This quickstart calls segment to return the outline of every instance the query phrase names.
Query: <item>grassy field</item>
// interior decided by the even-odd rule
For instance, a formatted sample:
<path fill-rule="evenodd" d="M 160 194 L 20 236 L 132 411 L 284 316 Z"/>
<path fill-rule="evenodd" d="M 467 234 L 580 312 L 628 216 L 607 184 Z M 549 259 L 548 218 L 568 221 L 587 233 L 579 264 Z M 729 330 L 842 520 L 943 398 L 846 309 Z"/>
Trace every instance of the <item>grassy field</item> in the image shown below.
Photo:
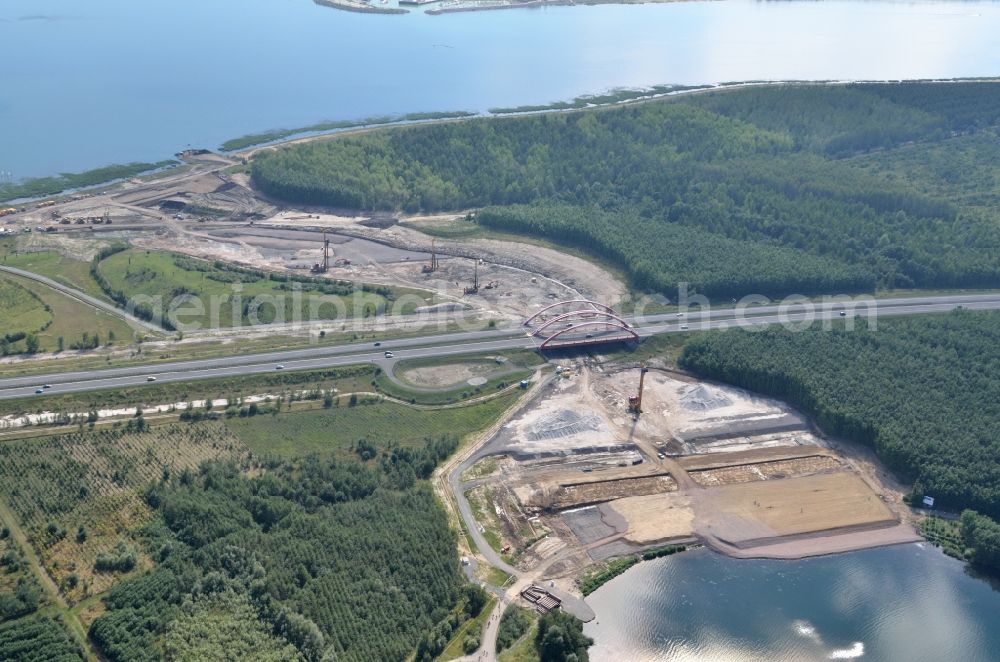
<path fill-rule="evenodd" d="M 3 301 L 3 285 L 7 284 L 28 292 L 37 303 L 34 311 L 29 311 L 28 317 L 22 319 L 22 327 L 13 330 L 36 331 L 41 351 L 57 351 L 60 337 L 64 338 L 64 348 L 69 351 L 75 343 L 82 342 L 82 335 L 85 331 L 90 337 L 97 333 L 102 343 L 108 343 L 112 333 L 116 342 L 131 343 L 134 331 L 123 319 L 80 302 L 40 283 L 8 274 L 0 274 L 0 310 L 6 312 L 7 308 Z M 14 351 L 23 350 L 23 341 L 13 346 Z M 7 320 L 4 316 L 0 331 L 7 328 Z M 35 324 L 35 328 L 26 328 L 30 324 Z"/>
<path fill-rule="evenodd" d="M 392 306 L 392 301 L 401 294 L 415 294 L 416 291 L 391 290 L 385 287 L 369 288 L 342 281 L 312 279 L 304 283 L 287 282 L 262 272 L 222 268 L 218 264 L 173 254 L 129 249 L 112 255 L 100 262 L 99 271 L 111 289 L 122 293 L 128 298 L 151 298 L 153 308 L 168 313 L 174 310 L 174 320 L 195 329 L 237 327 L 246 325 L 370 317 L 389 311 L 399 314 L 412 313 L 417 306 L 430 303 L 434 296 L 421 291 L 419 304 L 411 303 L 399 310 Z M 193 296 L 199 298 L 200 306 L 187 301 Z"/>
<path fill-rule="evenodd" d="M 47 326 L 52 320 L 52 315 L 45 307 L 44 303 L 29 290 L 12 279 L 0 274 L 0 310 L 3 314 L 0 318 L 0 336 L 19 332 L 30 333 L 36 332 Z"/>
<path fill-rule="evenodd" d="M 376 388 L 381 392 L 401 400 L 406 400 L 412 404 L 435 405 L 445 405 L 496 392 L 531 376 L 532 372 L 528 370 L 519 370 L 499 377 L 490 378 L 483 386 L 462 385 L 455 388 L 439 391 L 427 391 L 410 389 L 391 380 L 384 372 L 379 374 L 375 381 Z"/>
<path fill-rule="evenodd" d="M 65 255 L 55 251 L 25 252 L 14 252 L 13 242 L 8 242 L 6 248 L 0 243 L 0 259 L 5 265 L 25 270 L 44 276 L 64 285 L 81 291 L 89 295 L 106 301 L 110 301 L 90 274 L 90 262 Z"/>
<path fill-rule="evenodd" d="M 477 569 L 477 574 L 483 581 L 494 586 L 501 587 L 506 585 L 512 576 L 497 568 L 486 564 L 480 564 Z"/>
<path fill-rule="evenodd" d="M 671 333 L 645 338 L 639 345 L 630 345 L 624 348 L 620 348 L 606 353 L 612 355 L 616 358 L 622 360 L 641 362 L 650 360 L 655 358 L 665 362 L 670 366 L 677 366 L 677 360 L 681 354 L 685 343 L 692 334 L 684 333 Z"/>
<path fill-rule="evenodd" d="M 468 491 L 466 495 L 475 520 L 481 527 L 483 537 L 493 550 L 499 554 L 506 544 L 505 539 L 501 533 L 503 526 L 494 508 L 494 487 L 490 485 L 481 485 Z M 502 558 L 509 563 L 513 563 L 517 560 L 508 554 L 503 554 Z M 517 541 L 510 541 L 512 546 Z"/>
<path fill-rule="evenodd" d="M 536 621 L 522 637 L 511 647 L 501 652 L 498 656 L 498 662 L 539 662 L 540 659 L 536 648 L 534 642 L 538 630 Z"/>
<path fill-rule="evenodd" d="M 463 473 L 460 478 L 463 481 L 469 481 L 494 474 L 499 467 L 499 458 L 495 456 L 489 456 L 481 459 Z"/>
<path fill-rule="evenodd" d="M 543 364 L 545 361 L 537 352 L 528 350 L 509 350 L 498 354 L 470 355 L 439 358 L 422 358 L 401 360 L 396 364 L 395 373 L 398 377 L 418 387 L 431 387 L 437 385 L 420 378 L 422 369 L 449 366 L 459 366 L 483 364 L 490 369 L 484 372 L 494 372 L 499 369 L 514 367 L 523 367 L 528 368 Z M 496 361 L 498 356 L 502 356 L 507 362 L 501 364 Z"/>
<path fill-rule="evenodd" d="M 226 425 L 257 454 L 287 458 L 314 453 L 326 456 L 344 456 L 353 454 L 353 446 L 362 438 L 382 449 L 396 443 L 402 446 L 419 446 L 426 439 L 449 434 L 461 437 L 489 426 L 521 395 L 516 391 L 482 403 L 446 409 L 422 410 L 386 401 L 367 403 L 362 397 L 356 406 L 350 406 L 348 396 L 341 397 L 339 404 L 331 408 L 230 420 Z"/>
<path fill-rule="evenodd" d="M 415 404 L 448 404 L 491 393 L 531 377 L 535 367 L 546 362 L 538 353 L 527 351 L 517 351 L 503 353 L 508 362 L 501 364 L 496 363 L 495 356 L 465 356 L 442 359 L 434 358 L 401 361 L 394 367 L 395 375 L 407 385 L 400 385 L 383 372 L 379 373 L 375 381 L 379 391 Z M 475 387 L 466 383 L 467 376 L 474 374 L 488 380 L 483 384 Z"/>

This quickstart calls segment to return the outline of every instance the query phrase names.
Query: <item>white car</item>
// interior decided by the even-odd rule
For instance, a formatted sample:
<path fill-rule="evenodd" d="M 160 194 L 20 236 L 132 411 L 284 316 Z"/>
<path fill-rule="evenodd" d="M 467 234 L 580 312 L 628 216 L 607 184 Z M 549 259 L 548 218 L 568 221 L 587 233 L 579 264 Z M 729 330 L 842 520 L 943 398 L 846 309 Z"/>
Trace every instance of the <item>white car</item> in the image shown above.
<path fill-rule="evenodd" d="M 394 354 L 392 352 L 388 351 L 387 350 L 384 354 L 384 357 L 388 359 L 394 358 Z"/>
<path fill-rule="evenodd" d="M 157 378 L 154 376 L 148 376 L 146 379 L 147 382 L 155 382 Z"/>
<path fill-rule="evenodd" d="M 277 370 L 283 370 L 285 366 L 283 364 L 279 364 L 274 368 Z"/>
<path fill-rule="evenodd" d="M 686 314 L 683 312 L 679 312 L 675 315 L 678 317 L 682 317 Z"/>

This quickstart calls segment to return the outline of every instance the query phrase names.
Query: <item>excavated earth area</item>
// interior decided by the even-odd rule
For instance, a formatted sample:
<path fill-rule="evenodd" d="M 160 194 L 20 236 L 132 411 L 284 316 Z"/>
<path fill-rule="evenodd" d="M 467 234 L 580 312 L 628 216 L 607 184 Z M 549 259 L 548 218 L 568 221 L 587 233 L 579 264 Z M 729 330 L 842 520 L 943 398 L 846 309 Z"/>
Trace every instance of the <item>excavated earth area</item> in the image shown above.
<path fill-rule="evenodd" d="M 628 413 L 625 404 L 638 387 L 638 368 L 614 369 L 564 361 L 563 370 L 488 443 L 485 454 L 503 454 L 502 470 L 479 481 L 504 485 L 528 517 L 537 517 L 549 531 L 547 549 L 559 548 L 560 559 L 546 570 L 546 579 L 572 576 L 589 563 L 670 543 L 698 541 L 735 557 L 792 558 L 919 540 L 911 525 L 900 522 L 900 510 L 891 488 L 884 486 L 870 470 L 834 448 L 812 428 L 805 417 L 783 404 L 736 388 L 698 381 L 686 375 L 657 370 L 647 372 L 640 417 Z M 532 551 L 543 542 L 511 539 L 512 547 L 527 546 L 519 562 L 527 568 L 549 556 Z"/>
<path fill-rule="evenodd" d="M 582 296 L 576 287 L 539 275 L 547 267 L 539 261 L 534 272 L 496 261 L 494 254 L 467 246 L 461 249 L 471 257 L 439 255 L 437 269 L 430 273 L 423 271 L 431 258 L 429 239 L 423 235 L 404 239 L 390 235 L 393 229 L 370 228 L 359 224 L 364 219 L 346 219 L 350 234 L 337 223 L 332 223 L 329 235 L 331 256 L 327 277 L 434 292 L 438 303 L 436 312 L 463 311 L 486 318 L 518 324 L 531 313 L 550 303 Z M 301 221 L 297 215 L 274 216 L 274 223 L 258 222 L 254 224 L 174 224 L 184 227 L 182 231 L 144 237 L 140 243 L 147 248 L 177 251 L 207 259 L 219 259 L 270 270 L 308 273 L 312 266 L 323 261 L 323 232 L 315 224 L 340 217 L 322 216 Z M 508 246 L 511 255 L 530 255 L 535 247 L 525 246 L 523 252 Z M 478 278 L 480 288 L 474 295 L 464 292 Z M 309 223 L 309 227 L 299 228 L 297 223 Z"/>

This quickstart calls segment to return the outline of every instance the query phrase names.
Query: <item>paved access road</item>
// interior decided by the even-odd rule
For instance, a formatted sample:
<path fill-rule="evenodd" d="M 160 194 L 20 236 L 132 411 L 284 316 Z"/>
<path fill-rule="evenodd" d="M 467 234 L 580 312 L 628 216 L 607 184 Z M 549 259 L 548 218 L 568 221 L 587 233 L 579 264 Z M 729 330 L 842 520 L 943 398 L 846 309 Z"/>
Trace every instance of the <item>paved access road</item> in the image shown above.
<path fill-rule="evenodd" d="M 147 377 L 155 377 L 157 383 L 184 381 L 272 372 L 281 364 L 284 370 L 304 370 L 366 363 L 385 364 L 384 352 L 390 350 L 397 354 L 396 358 L 442 357 L 537 347 L 541 339 L 529 337 L 524 329 L 514 328 L 431 335 L 382 342 L 379 347 L 358 344 L 320 345 L 310 348 L 98 370 L 69 372 L 0 379 L 0 399 L 30 397 L 44 383 L 52 386 L 45 393 L 69 393 L 135 386 L 149 383 Z M 748 324 L 774 324 L 822 319 L 838 319 L 844 304 L 836 303 L 816 304 L 813 311 L 804 313 L 792 306 L 783 316 L 780 307 L 771 305 L 749 307 L 740 316 L 734 309 L 715 309 L 705 312 L 690 312 L 682 316 L 672 313 L 647 316 L 639 323 L 632 319 L 640 336 L 728 328 Z M 884 299 L 878 300 L 878 317 L 948 312 L 958 306 L 972 310 L 1000 310 L 1000 294 L 984 294 Z M 861 305 L 856 312 L 863 316 L 866 310 Z"/>

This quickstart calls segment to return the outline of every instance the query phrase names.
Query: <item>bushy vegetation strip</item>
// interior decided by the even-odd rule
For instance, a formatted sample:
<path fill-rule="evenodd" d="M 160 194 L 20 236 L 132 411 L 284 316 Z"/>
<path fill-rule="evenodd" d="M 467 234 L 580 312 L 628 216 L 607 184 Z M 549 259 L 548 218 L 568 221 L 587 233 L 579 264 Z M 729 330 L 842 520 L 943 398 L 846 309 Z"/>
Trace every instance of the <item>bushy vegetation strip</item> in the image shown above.
<path fill-rule="evenodd" d="M 141 174 L 176 164 L 175 160 L 165 160 L 154 163 L 144 163 L 140 162 L 102 167 L 78 173 L 65 173 L 55 176 L 30 179 L 14 184 L 0 185 L 0 202 L 53 195 L 69 190 L 109 183 L 116 180 L 129 178 Z"/>
<path fill-rule="evenodd" d="M 622 574 L 641 561 L 654 559 L 684 551 L 686 547 L 682 545 L 669 545 L 664 547 L 648 550 L 639 555 L 632 555 L 610 560 L 602 566 L 583 575 L 577 582 L 583 595 L 586 596 L 592 593 L 609 581 Z"/>

